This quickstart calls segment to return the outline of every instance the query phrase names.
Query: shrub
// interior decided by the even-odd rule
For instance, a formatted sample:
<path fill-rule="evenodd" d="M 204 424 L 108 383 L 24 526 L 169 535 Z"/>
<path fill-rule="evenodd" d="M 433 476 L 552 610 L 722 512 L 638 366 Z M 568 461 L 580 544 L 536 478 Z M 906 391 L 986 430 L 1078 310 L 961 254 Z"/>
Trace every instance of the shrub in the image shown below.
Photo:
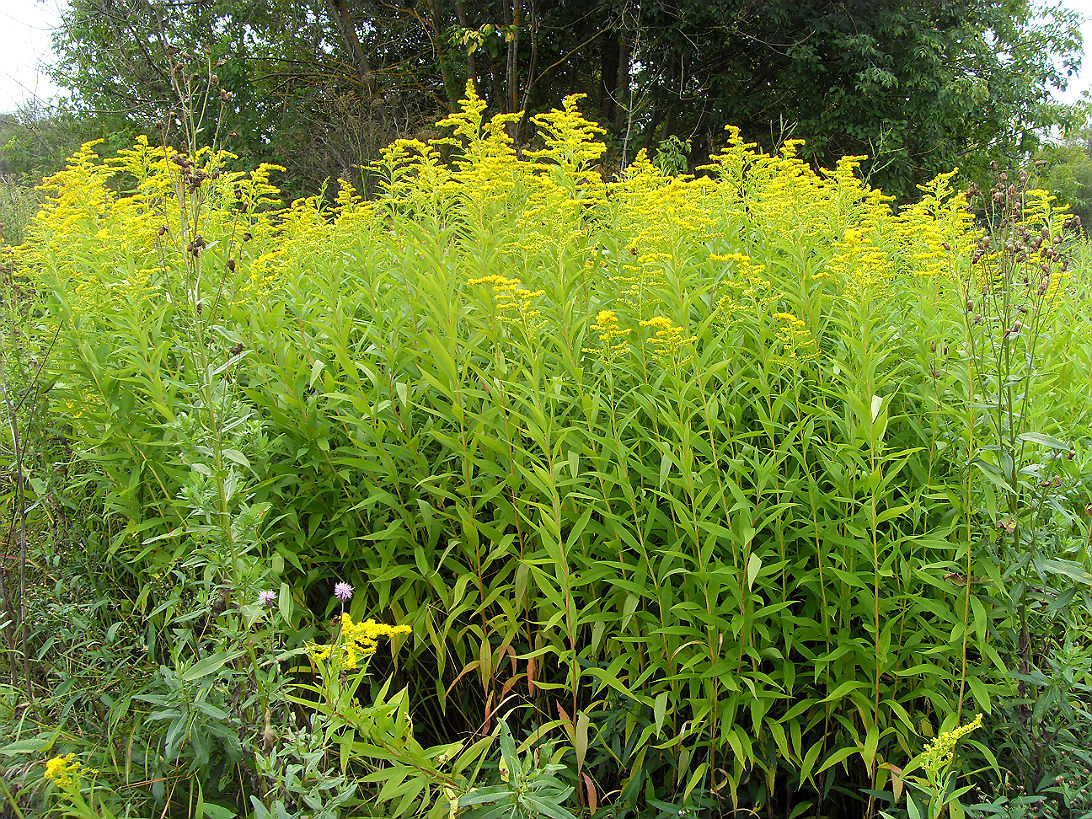
<path fill-rule="evenodd" d="M 701 176 L 667 176 L 642 155 L 618 180 L 604 181 L 594 167 L 604 148 L 571 97 L 560 110 L 535 117 L 543 148 L 517 154 L 505 128 L 512 115 L 486 118 L 472 88 L 443 140 L 395 142 L 376 169 L 385 195 L 366 203 L 343 181 L 330 208 L 317 196 L 280 208 L 267 165 L 250 174 L 230 169 L 230 154 L 184 156 L 143 143 L 102 161 L 88 145 L 43 186 L 50 197 L 14 257 L 22 273 L 50 295 L 45 332 L 59 332 L 52 396 L 113 520 L 112 553 L 140 579 L 171 572 L 198 545 L 217 555 L 225 586 L 236 549 L 290 581 L 301 604 L 343 577 L 359 589 L 350 611 L 412 626 L 412 640 L 389 670 L 413 692 L 417 730 L 439 743 L 490 731 L 497 721 L 566 740 L 582 805 L 612 804 L 616 811 L 767 805 L 788 814 L 878 791 L 935 728 L 952 729 L 1012 690 L 999 639 L 1016 615 L 997 598 L 1008 583 L 978 507 L 984 476 L 970 461 L 991 462 L 965 328 L 965 290 L 984 286 L 972 262 L 981 234 L 947 173 L 922 190 L 921 201 L 899 212 L 855 176 L 858 157 L 818 174 L 796 156 L 796 141 L 767 156 L 728 130 L 727 144 Z M 1060 279 L 1043 320 L 1043 367 L 1051 368 L 1088 325 Z M 1048 402 L 1038 381 L 1023 413 L 1033 429 L 1057 434 L 1080 380 L 1062 366 Z M 1058 236 L 1062 220 L 1030 192 L 1026 220 Z M 260 508 L 240 534 L 224 522 Z"/>

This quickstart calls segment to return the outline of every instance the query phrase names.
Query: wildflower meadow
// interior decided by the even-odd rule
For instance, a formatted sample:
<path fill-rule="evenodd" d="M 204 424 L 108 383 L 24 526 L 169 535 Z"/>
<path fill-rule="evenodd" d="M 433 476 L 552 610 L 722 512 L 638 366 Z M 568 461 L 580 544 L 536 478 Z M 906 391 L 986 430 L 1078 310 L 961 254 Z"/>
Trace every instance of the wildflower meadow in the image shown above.
<path fill-rule="evenodd" d="M 283 204 L 274 164 L 248 168 L 226 150 L 166 148 L 145 138 L 114 154 L 89 142 L 41 186 L 41 207 L 6 256 L 5 330 L 8 417 L 21 466 L 0 493 L 13 569 L 0 571 L 6 683 L 0 688 L 0 812 L 79 817 L 597 817 L 1088 816 L 1090 617 L 1090 281 L 1081 225 L 1025 172 L 998 175 L 986 190 L 960 188 L 954 167 L 902 207 L 860 178 L 861 156 L 816 171 L 793 139 L 765 154 L 729 127 L 695 175 L 666 174 L 643 153 L 616 174 L 604 170 L 602 130 L 582 114 L 579 95 L 531 119 L 537 138 L 518 150 L 510 134 L 521 113 L 489 117 L 472 85 L 432 140 L 395 140 L 371 169 L 378 194 L 365 199 L 344 179 L 311 197 Z"/>

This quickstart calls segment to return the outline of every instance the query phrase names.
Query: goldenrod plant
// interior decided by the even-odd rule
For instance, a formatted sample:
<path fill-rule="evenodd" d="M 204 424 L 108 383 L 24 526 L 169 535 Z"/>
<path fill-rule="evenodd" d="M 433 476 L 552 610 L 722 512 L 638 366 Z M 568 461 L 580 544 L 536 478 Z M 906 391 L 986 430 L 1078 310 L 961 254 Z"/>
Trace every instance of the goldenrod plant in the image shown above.
<path fill-rule="evenodd" d="M 906 794 L 905 806 L 910 819 L 941 819 L 946 816 L 961 819 L 966 815 L 959 799 L 971 789 L 970 784 L 957 788 L 957 771 L 954 766 L 956 746 L 959 740 L 982 725 L 982 714 L 978 714 L 971 722 L 939 733 L 922 752 L 909 761 L 905 769 L 896 771 L 895 797 L 897 802 L 908 784 L 913 791 L 925 797 L 924 803 L 920 804 L 916 795 L 910 792 Z"/>
<path fill-rule="evenodd" d="M 471 86 L 458 110 L 439 124 L 443 137 L 395 142 L 372 169 L 382 194 L 367 201 L 345 181 L 326 194 L 282 204 L 269 165 L 247 172 L 226 152 L 168 150 L 145 141 L 107 158 L 88 145 L 42 187 L 46 200 L 8 260 L 42 298 L 40 335 L 58 338 L 48 366 L 51 408 L 85 467 L 82 479 L 102 510 L 109 559 L 129 572 L 166 691 L 179 715 L 202 687 L 245 728 L 218 737 L 205 716 L 192 718 L 217 769 L 242 811 L 288 798 L 254 787 L 251 749 L 267 742 L 300 781 L 337 769 L 338 791 L 396 815 L 460 815 L 502 718 L 530 744 L 552 737 L 573 812 L 820 815 L 877 811 L 873 795 L 884 791 L 933 725 L 954 724 L 1018 692 L 1009 652 L 1022 641 L 1021 609 L 1005 602 L 1032 575 L 1008 573 L 1001 545 L 1022 543 L 1028 514 L 1013 497 L 1054 478 L 1069 482 L 1035 515 L 1054 534 L 1035 540 L 1044 566 L 1086 582 L 1085 557 L 1062 557 L 1085 537 L 1088 521 L 1073 514 L 1087 457 L 1076 444 L 1031 477 L 1026 458 L 1088 432 L 1084 385 L 1089 319 L 1080 271 L 1060 268 L 1075 225 L 1036 194 L 1024 197 L 1014 220 L 1059 258 L 1015 267 L 998 255 L 948 172 L 902 210 L 858 177 L 859 156 L 818 172 L 801 157 L 799 140 L 765 154 L 729 127 L 706 168 L 668 175 L 642 152 L 616 179 L 602 176 L 600 132 L 575 97 L 539 116 L 532 150 L 517 150 L 508 127 L 519 114 L 490 117 Z M 319 676 L 288 708 L 286 673 L 307 661 L 305 609 L 339 623 L 334 640 L 309 652 Z M 160 743 L 148 770 L 170 781 L 153 798 L 179 808 L 185 745 Z M 186 585 L 201 582 L 210 603 L 187 642 L 170 638 Z M 228 684 L 215 673 L 188 660 L 197 645 L 214 647 Z M 1032 337 L 1040 378 L 1011 387 Z M 294 707 L 319 713 L 312 724 L 283 728 Z M 387 622 L 396 652 L 370 652 L 381 630 Z M 1005 303 L 1000 285 L 1035 295 Z M 272 651 L 271 629 L 293 645 Z M 352 598 L 322 595 L 343 582 Z M 1008 371 L 985 368 L 1000 355 Z"/>

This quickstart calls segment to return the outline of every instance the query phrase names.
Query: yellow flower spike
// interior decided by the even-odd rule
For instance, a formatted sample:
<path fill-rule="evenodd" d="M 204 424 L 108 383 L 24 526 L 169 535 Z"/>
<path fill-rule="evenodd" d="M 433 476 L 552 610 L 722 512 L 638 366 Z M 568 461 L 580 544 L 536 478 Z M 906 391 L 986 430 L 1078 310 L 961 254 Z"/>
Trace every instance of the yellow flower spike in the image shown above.
<path fill-rule="evenodd" d="M 491 275 L 483 277 L 468 279 L 467 285 L 487 284 L 492 288 L 495 307 L 500 314 L 501 322 L 522 324 L 528 331 L 538 329 L 542 324 L 533 321 L 541 312 L 532 308 L 532 300 L 539 298 L 545 294 L 544 290 L 528 290 L 522 287 L 522 281 L 518 278 L 509 278 L 497 275 Z M 509 311 L 516 315 L 508 315 Z"/>
<path fill-rule="evenodd" d="M 773 312 L 772 317 L 777 324 L 776 335 L 777 340 L 786 357 L 790 359 L 798 359 L 805 360 L 817 357 L 818 353 L 818 347 L 814 337 L 804 321 L 792 313 L 782 312 Z"/>
<path fill-rule="evenodd" d="M 641 326 L 655 329 L 653 336 L 649 338 L 649 343 L 653 345 L 657 352 L 665 356 L 671 356 L 681 347 L 696 341 L 696 336 L 685 337 L 683 328 L 675 325 L 667 318 L 661 315 L 640 323 Z"/>
<path fill-rule="evenodd" d="M 363 622 L 355 622 L 349 613 L 343 613 L 340 618 L 341 628 L 335 642 L 326 645 L 310 644 L 306 647 L 306 653 L 313 662 L 319 663 L 333 658 L 336 668 L 351 670 L 356 668 L 360 660 L 374 654 L 378 647 L 379 638 L 411 633 L 410 627 L 405 625 L 391 626 L 379 623 L 370 618 Z"/>
<path fill-rule="evenodd" d="M 942 733 L 933 740 L 922 753 L 918 761 L 929 776 L 934 777 L 945 769 L 953 761 L 955 747 L 959 739 L 981 726 L 982 722 L 982 714 L 978 714 L 973 721 L 963 726 L 959 726 L 951 731 Z"/>
<path fill-rule="evenodd" d="M 628 329 L 621 329 L 617 315 L 614 310 L 601 310 L 590 328 L 597 333 L 601 344 L 598 348 L 585 348 L 583 351 L 594 354 L 601 354 L 608 363 L 612 361 L 623 351 L 628 347 L 627 339 L 632 330 Z"/>
<path fill-rule="evenodd" d="M 81 774 L 82 763 L 75 759 L 75 753 L 70 753 L 65 755 L 52 758 L 46 762 L 44 778 L 52 781 L 59 787 L 63 789 L 69 789 L 78 784 Z"/>

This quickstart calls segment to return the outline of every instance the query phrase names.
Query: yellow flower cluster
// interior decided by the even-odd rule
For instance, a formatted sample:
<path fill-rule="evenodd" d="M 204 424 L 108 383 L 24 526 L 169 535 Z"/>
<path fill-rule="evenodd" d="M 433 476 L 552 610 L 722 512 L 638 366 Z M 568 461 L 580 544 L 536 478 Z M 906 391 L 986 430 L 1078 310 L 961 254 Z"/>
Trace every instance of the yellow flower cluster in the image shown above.
<path fill-rule="evenodd" d="M 498 275 L 491 275 L 467 280 L 469 285 L 489 285 L 492 289 L 496 309 L 500 312 L 502 321 L 522 323 L 527 329 L 536 329 L 538 325 L 532 321 L 540 315 L 540 311 L 533 309 L 531 301 L 544 295 L 545 291 L 541 289 L 532 291 L 522 287 L 522 281 L 518 278 L 510 278 Z"/>
<path fill-rule="evenodd" d="M 45 765 L 44 779 L 53 781 L 59 788 L 69 789 L 78 783 L 81 775 L 82 763 L 75 759 L 75 753 L 69 753 L 62 756 L 57 756 L 48 760 Z"/>
<path fill-rule="evenodd" d="M 900 252 L 904 255 L 904 269 L 918 276 L 950 277 L 963 275 L 981 231 L 974 229 L 974 215 L 968 210 L 965 196 L 953 188 L 952 180 L 957 170 L 939 175 L 928 184 L 919 186 L 922 196 L 921 200 L 904 208 L 894 220 L 894 227 Z"/>
<path fill-rule="evenodd" d="M 268 178 L 282 167 L 264 163 L 250 173 L 225 170 L 235 155 L 203 148 L 189 158 L 139 137 L 134 145 L 109 158 L 98 157 L 97 142 L 87 142 L 68 162 L 65 169 L 44 180 L 39 189 L 47 195 L 43 206 L 27 229 L 27 242 L 10 252 L 18 265 L 56 283 L 69 310 L 83 321 L 95 322 L 103 310 L 175 301 L 178 292 L 192 288 L 196 280 L 206 280 L 215 291 L 215 298 L 243 304 L 265 296 L 285 268 L 273 265 L 238 278 L 233 271 L 250 273 L 250 264 L 268 245 L 268 255 L 284 252 L 277 238 L 300 230 L 299 226 L 279 216 L 280 193 Z M 251 286 L 249 295 L 236 289 L 236 281 L 261 282 L 261 287 Z"/>
<path fill-rule="evenodd" d="M 618 355 L 628 347 L 627 339 L 631 332 L 631 329 L 621 329 L 617 314 L 612 310 L 601 310 L 591 326 L 592 330 L 598 334 L 601 347 L 595 348 L 585 348 L 585 352 L 601 354 L 606 362 L 613 361 Z"/>
<path fill-rule="evenodd" d="M 858 295 L 874 292 L 877 288 L 888 283 L 895 274 L 895 263 L 884 235 L 885 222 L 881 219 L 866 217 L 860 220 L 857 227 L 847 228 L 841 239 L 834 242 L 835 253 L 828 265 L 827 271 L 845 280 L 847 290 Z"/>
<path fill-rule="evenodd" d="M 315 662 L 324 662 L 332 657 L 340 669 L 355 669 L 359 660 L 371 656 L 377 650 L 379 638 L 411 633 L 410 627 L 405 625 L 391 626 L 376 622 L 372 617 L 362 622 L 354 622 L 350 614 L 344 612 L 341 616 L 341 628 L 337 640 L 333 643 L 324 645 L 312 644 L 307 647 L 307 655 Z"/>
<path fill-rule="evenodd" d="M 775 312 L 772 316 L 776 323 L 776 337 L 779 345 L 788 359 L 805 359 L 815 358 L 818 354 L 816 339 L 803 320 L 791 313 L 781 312 Z"/>
<path fill-rule="evenodd" d="M 759 314 L 767 312 L 776 299 L 765 264 L 756 263 L 749 255 L 740 253 L 728 253 L 724 254 L 710 254 L 710 261 L 728 264 L 732 275 L 720 279 L 721 285 L 726 292 L 717 300 L 717 309 L 723 322 L 730 324 L 747 314 Z"/>
<path fill-rule="evenodd" d="M 573 94 L 564 98 L 562 109 L 540 114 L 532 118 L 544 143 L 544 149 L 525 152 L 529 158 L 537 160 L 549 159 L 549 163 L 535 163 L 540 172 L 550 175 L 557 171 L 555 179 L 566 185 L 570 194 L 576 196 L 580 194 L 600 195 L 604 189 L 601 174 L 589 167 L 605 153 L 607 146 L 596 138 L 607 131 L 580 115 L 577 104 L 584 94 Z"/>
<path fill-rule="evenodd" d="M 686 336 L 682 327 L 676 325 L 669 319 L 661 315 L 645 321 L 640 321 L 640 326 L 654 328 L 654 334 L 649 339 L 649 343 L 653 345 L 659 354 L 666 356 L 672 356 L 681 347 L 696 341 L 696 336 Z"/>
<path fill-rule="evenodd" d="M 1067 216 L 1070 210 L 1066 207 L 1054 205 L 1058 197 L 1043 189 L 1036 188 L 1027 190 L 1024 195 L 1024 220 L 1030 226 L 1047 226 L 1050 230 L 1051 239 L 1060 232 L 1062 220 L 1054 217 Z"/>
<path fill-rule="evenodd" d="M 934 776 L 944 770 L 953 760 L 955 747 L 959 739 L 981 726 L 982 722 L 982 714 L 978 714 L 973 721 L 963 726 L 959 726 L 951 731 L 941 733 L 928 745 L 919 758 L 920 765 L 929 775 Z"/>

